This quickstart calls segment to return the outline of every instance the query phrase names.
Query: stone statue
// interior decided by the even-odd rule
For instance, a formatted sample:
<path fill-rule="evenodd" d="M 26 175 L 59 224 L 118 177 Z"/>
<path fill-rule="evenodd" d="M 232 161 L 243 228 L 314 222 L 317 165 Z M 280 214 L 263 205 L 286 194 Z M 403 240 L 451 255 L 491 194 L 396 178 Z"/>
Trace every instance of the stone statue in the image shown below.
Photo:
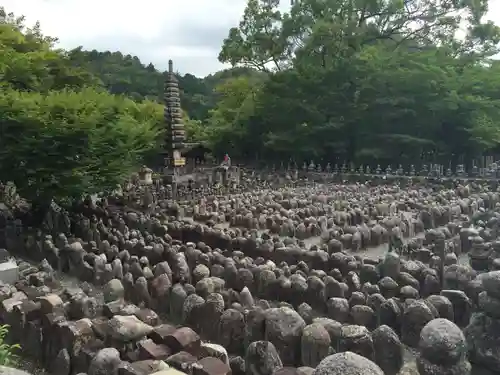
<path fill-rule="evenodd" d="M 401 176 L 404 175 L 404 170 L 402 166 L 402 164 L 399 164 L 397 171 L 396 170 L 397 175 Z"/>
<path fill-rule="evenodd" d="M 315 170 L 315 163 L 311 160 L 309 165 L 308 168 L 309 172 L 311 172 Z"/>
<path fill-rule="evenodd" d="M 472 168 L 471 173 L 473 177 L 477 177 L 479 173 L 479 169 L 475 164 Z"/>
<path fill-rule="evenodd" d="M 428 174 L 428 168 L 427 164 L 424 164 L 422 167 L 420 174 L 422 176 L 426 176 L 427 178 Z"/>
<path fill-rule="evenodd" d="M 403 248 L 404 243 L 400 237 L 401 236 L 391 235 L 389 239 L 389 248 L 388 252 L 393 252 L 393 251 L 401 255 Z"/>
<path fill-rule="evenodd" d="M 439 164 L 435 164 L 433 167 L 433 176 L 438 177 L 440 177 L 442 173 L 441 172 L 441 165 Z"/>
<path fill-rule="evenodd" d="M 494 162 L 490 164 L 488 173 L 488 177 L 491 178 L 496 178 L 498 170 L 498 167 L 496 162 Z"/>

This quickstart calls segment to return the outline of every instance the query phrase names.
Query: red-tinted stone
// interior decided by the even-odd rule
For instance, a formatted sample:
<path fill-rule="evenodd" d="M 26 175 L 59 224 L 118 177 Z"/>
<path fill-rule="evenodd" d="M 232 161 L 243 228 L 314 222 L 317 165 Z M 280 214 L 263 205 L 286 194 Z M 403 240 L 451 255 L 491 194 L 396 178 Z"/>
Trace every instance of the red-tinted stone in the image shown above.
<path fill-rule="evenodd" d="M 139 361 L 139 357 L 140 357 L 139 353 L 139 349 L 134 349 L 136 350 L 130 350 L 125 353 L 125 355 L 123 355 L 124 360 L 130 362 L 130 363 L 134 362 Z"/>
<path fill-rule="evenodd" d="M 191 371 L 192 365 L 197 362 L 197 358 L 191 354 L 185 351 L 181 351 L 169 357 L 165 362 L 172 367 L 178 370 L 189 374 Z"/>
<path fill-rule="evenodd" d="M 184 351 L 192 354 L 197 356 L 200 351 L 201 342 L 200 338 L 197 333 L 188 327 L 182 327 L 171 334 L 166 336 L 164 343 L 171 349 L 172 353 L 176 353 L 180 351 Z"/>
<path fill-rule="evenodd" d="M 165 363 L 161 361 L 151 360 L 144 360 L 142 361 L 137 361 L 130 363 L 122 362 L 118 368 L 118 375 L 148 375 L 159 372 L 164 371 L 166 367 Z"/>
<path fill-rule="evenodd" d="M 165 345 L 161 344 L 157 344 L 150 339 L 143 341 L 139 343 L 138 348 L 139 346 L 139 360 L 163 360 L 168 358 L 172 354 L 170 349 Z"/>
<path fill-rule="evenodd" d="M 163 324 L 154 328 L 154 330 L 147 336 L 151 339 L 157 344 L 165 344 L 165 338 L 169 335 L 173 334 L 177 329 L 176 327 L 168 324 Z"/>
<path fill-rule="evenodd" d="M 293 367 L 282 367 L 284 368 L 280 368 L 274 372 L 273 371 L 273 375 L 300 375 L 297 368 Z"/>
<path fill-rule="evenodd" d="M 149 325 L 154 326 L 158 325 L 159 321 L 159 317 L 157 313 L 150 309 L 144 308 L 138 311 L 134 314 L 138 319 L 145 323 Z"/>
<path fill-rule="evenodd" d="M 196 362 L 192 367 L 193 375 L 230 375 L 231 371 L 230 367 L 219 359 L 214 357 L 206 357 Z"/>

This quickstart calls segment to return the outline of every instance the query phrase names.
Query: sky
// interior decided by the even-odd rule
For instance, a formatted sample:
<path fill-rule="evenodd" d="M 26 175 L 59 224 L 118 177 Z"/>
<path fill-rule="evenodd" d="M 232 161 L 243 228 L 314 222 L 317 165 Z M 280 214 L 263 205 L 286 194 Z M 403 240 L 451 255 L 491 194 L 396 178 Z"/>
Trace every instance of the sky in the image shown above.
<path fill-rule="evenodd" d="M 60 47 L 69 49 L 81 46 L 88 49 L 119 51 L 125 54 L 137 55 L 145 65 L 151 62 L 160 70 L 166 70 L 170 58 L 174 63 L 174 69 L 183 74 L 189 73 L 202 77 L 219 70 L 225 67 L 216 60 L 223 41 L 231 27 L 237 26 L 246 4 L 246 0 L 143 0 L 137 1 L 107 0 L 1 0 L 0 5 L 5 7 L 6 11 L 25 16 L 28 25 L 40 20 L 43 33 L 59 38 Z M 500 0 L 490 0 L 490 10 L 487 17 L 500 25 Z"/>

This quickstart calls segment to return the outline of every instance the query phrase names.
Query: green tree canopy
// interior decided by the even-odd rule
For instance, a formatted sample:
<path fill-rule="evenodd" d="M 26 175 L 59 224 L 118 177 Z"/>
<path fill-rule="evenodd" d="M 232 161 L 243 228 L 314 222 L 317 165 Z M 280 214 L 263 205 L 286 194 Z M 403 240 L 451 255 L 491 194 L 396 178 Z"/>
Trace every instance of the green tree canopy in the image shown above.
<path fill-rule="evenodd" d="M 209 119 L 206 134 L 220 134 L 241 153 L 249 143 L 255 153 L 276 159 L 317 159 L 371 163 L 417 163 L 428 157 L 436 162 L 469 160 L 486 152 L 493 152 L 498 149 L 500 115 L 498 63 L 489 58 L 497 51 L 500 35 L 498 26 L 484 20 L 489 1 L 419 0 L 400 1 L 342 0 L 297 0 L 288 12 L 283 12 L 278 0 L 249 0 L 239 26 L 231 29 L 221 48 L 219 60 L 237 67 L 251 67 L 267 74 L 252 102 L 237 120 L 227 114 L 241 113 L 242 104 L 232 95 L 232 100 L 219 100 Z"/>
<path fill-rule="evenodd" d="M 444 0 L 302 0 L 294 2 L 289 12 L 280 12 L 280 0 L 248 0 L 242 19 L 238 26 L 230 29 L 228 36 L 223 42 L 219 60 L 234 66 L 247 66 L 263 71 L 275 70 L 280 71 L 296 64 L 298 60 L 306 60 L 325 67 L 339 60 L 355 55 L 365 46 L 381 43 L 394 49 L 401 47 L 418 50 L 432 46 L 447 48 L 450 52 L 478 56 L 491 55 L 496 53 L 500 35 L 498 27 L 491 22 L 483 20 L 488 8 L 488 0 L 468 1 Z M 457 33 L 465 25 L 466 29 L 461 34 Z"/>
<path fill-rule="evenodd" d="M 160 103 L 163 101 L 163 94 L 166 72 L 158 71 L 153 64 L 144 64 L 137 56 L 125 55 L 118 51 L 112 52 L 108 51 L 100 52 L 95 50 L 87 51 L 80 47 L 67 52 L 68 57 L 72 65 L 90 72 L 101 81 L 102 85 L 112 94 L 125 95 L 137 101 L 146 99 L 156 101 Z M 182 109 L 186 111 L 189 117 L 195 120 L 202 121 L 206 119 L 210 110 L 215 106 L 216 100 L 214 88 L 229 77 L 236 77 L 247 74 L 249 70 L 244 68 L 236 68 L 221 71 L 203 78 L 197 77 L 191 74 L 175 74 L 179 82 Z"/>
<path fill-rule="evenodd" d="M 54 49 L 53 39 L 42 36 L 37 26 L 33 29 L 24 28 L 22 19 L 7 14 L 2 10 L 0 14 L 0 71 L 2 86 L 0 93 L 0 180 L 14 182 L 20 194 L 37 206 L 47 206 L 53 199 L 62 202 L 81 197 L 85 193 L 92 194 L 114 188 L 139 167 L 144 156 L 158 145 L 164 108 L 156 102 L 144 101 L 138 103 L 123 96 L 112 95 L 99 85 L 99 80 L 84 68 L 74 65 L 64 51 Z"/>
<path fill-rule="evenodd" d="M 157 126 L 162 113 L 154 105 L 147 103 L 138 104 L 129 99 L 115 96 L 90 88 L 76 92 L 67 90 L 52 91 L 47 94 L 22 92 L 9 89 L 0 93 L 0 146 L 2 150 L 0 157 L 0 175 L 7 177 L 14 182 L 22 196 L 32 201 L 52 199 L 79 198 L 85 193 L 95 193 L 116 188 L 141 162 L 142 156 L 155 145 L 158 135 Z"/>

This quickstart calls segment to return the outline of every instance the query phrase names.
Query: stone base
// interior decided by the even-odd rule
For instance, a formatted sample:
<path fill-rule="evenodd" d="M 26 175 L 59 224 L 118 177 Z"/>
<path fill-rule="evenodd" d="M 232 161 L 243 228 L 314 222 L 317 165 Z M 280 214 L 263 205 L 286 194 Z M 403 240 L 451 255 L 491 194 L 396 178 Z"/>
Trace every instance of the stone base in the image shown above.
<path fill-rule="evenodd" d="M 10 367 L 4 366 L 0 366 L 0 373 L 3 375 L 31 375 L 31 374 L 25 371 Z"/>
<path fill-rule="evenodd" d="M 18 267 L 16 263 L 11 261 L 6 261 L 8 262 L 0 263 L 0 281 L 7 284 L 13 284 L 19 280 L 19 271 Z"/>
<path fill-rule="evenodd" d="M 476 364 L 496 372 L 500 369 L 500 337 L 497 335 L 500 330 L 500 320 L 491 317 L 481 312 L 473 314 L 469 324 L 464 331 L 469 353 L 469 359 L 474 365 Z"/>
<path fill-rule="evenodd" d="M 420 375 L 470 375 L 471 371 L 471 365 L 467 360 L 462 360 L 455 364 L 450 366 L 442 366 L 434 364 L 421 357 L 417 358 L 417 368 Z"/>
<path fill-rule="evenodd" d="M 487 257 L 486 259 L 482 258 L 469 258 L 469 263 L 472 269 L 476 271 L 488 271 L 490 267 L 490 261 Z"/>

